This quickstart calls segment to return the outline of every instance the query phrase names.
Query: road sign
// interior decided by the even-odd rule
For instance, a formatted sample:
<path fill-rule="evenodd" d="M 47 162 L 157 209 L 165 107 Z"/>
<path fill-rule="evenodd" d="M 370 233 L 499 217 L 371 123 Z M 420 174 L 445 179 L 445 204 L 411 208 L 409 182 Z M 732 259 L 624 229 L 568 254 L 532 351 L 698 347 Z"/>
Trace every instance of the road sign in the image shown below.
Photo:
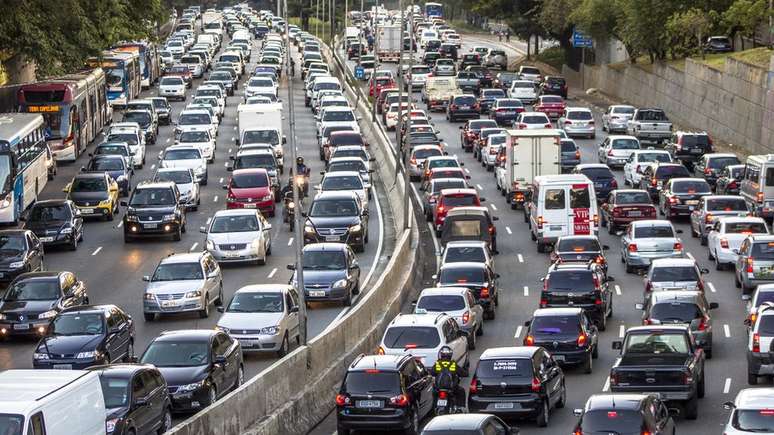
<path fill-rule="evenodd" d="M 577 48 L 593 48 L 593 41 L 590 37 L 575 29 L 573 32 L 571 42 L 573 46 Z"/>
<path fill-rule="evenodd" d="M 360 65 L 356 65 L 354 69 L 354 74 L 356 79 L 361 80 L 365 78 L 365 72 L 364 68 Z"/>

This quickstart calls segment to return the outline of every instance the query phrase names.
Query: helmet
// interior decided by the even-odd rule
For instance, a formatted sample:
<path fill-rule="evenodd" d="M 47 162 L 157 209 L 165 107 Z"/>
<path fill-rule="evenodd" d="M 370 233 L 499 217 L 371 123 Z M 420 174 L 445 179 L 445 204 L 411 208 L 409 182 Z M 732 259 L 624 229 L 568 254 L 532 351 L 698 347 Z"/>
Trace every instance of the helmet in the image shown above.
<path fill-rule="evenodd" d="M 301 165 L 304 164 L 304 158 L 300 156 L 296 158 L 296 163 L 297 165 Z"/>
<path fill-rule="evenodd" d="M 444 360 L 448 361 L 452 359 L 453 355 L 453 353 L 452 349 L 448 346 L 444 346 L 442 347 L 441 347 L 438 353 L 438 360 Z"/>

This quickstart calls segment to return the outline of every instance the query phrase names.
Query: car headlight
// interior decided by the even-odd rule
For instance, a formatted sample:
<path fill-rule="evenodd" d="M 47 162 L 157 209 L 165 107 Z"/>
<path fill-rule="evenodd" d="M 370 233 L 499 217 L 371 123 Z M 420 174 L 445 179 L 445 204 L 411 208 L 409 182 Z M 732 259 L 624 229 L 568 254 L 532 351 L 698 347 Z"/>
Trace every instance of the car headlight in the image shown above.
<path fill-rule="evenodd" d="M 102 206 L 108 206 L 112 205 L 112 201 L 110 199 L 107 199 L 100 201 L 99 205 Z"/>
<path fill-rule="evenodd" d="M 91 358 L 98 359 L 102 356 L 100 352 L 98 351 L 87 351 L 83 352 L 80 352 L 76 355 L 76 359 L 84 359 Z"/>
<path fill-rule="evenodd" d="M 138 222 L 139 220 L 137 216 L 135 215 L 128 215 L 127 213 L 126 218 L 126 220 L 129 222 Z"/>
<path fill-rule="evenodd" d="M 68 227 L 63 229 L 59 232 L 62 234 L 71 234 L 73 231 L 72 227 Z"/>
<path fill-rule="evenodd" d="M 209 250 L 215 250 L 215 245 L 213 241 L 211 240 L 207 240 L 206 243 L 206 249 Z"/>
<path fill-rule="evenodd" d="M 336 281 L 333 285 L 334 288 L 343 288 L 347 286 L 347 281 L 346 279 L 343 279 Z"/>
<path fill-rule="evenodd" d="M 174 221 L 176 219 L 176 215 L 174 214 L 163 215 L 163 221 L 166 222 Z"/>
<path fill-rule="evenodd" d="M 2 313 L 0 313 L 0 320 L 6 320 L 7 318 L 6 314 Z"/>
<path fill-rule="evenodd" d="M 290 209 L 294 209 L 295 206 L 293 202 L 289 202 L 291 203 L 288 203 L 288 208 Z"/>
<path fill-rule="evenodd" d="M 194 168 L 194 173 L 197 174 L 204 174 L 206 170 L 206 168 L 202 167 L 198 167 Z"/>
<path fill-rule="evenodd" d="M 198 298 L 201 296 L 201 292 L 200 290 L 196 290 L 194 291 L 190 291 L 185 294 L 185 298 Z"/>
<path fill-rule="evenodd" d="M 315 231 L 313 227 L 311 226 L 305 226 L 304 228 L 304 232 L 310 234 L 315 234 Z"/>
<path fill-rule="evenodd" d="M 260 329 L 260 334 L 263 335 L 277 335 L 279 332 L 279 326 L 268 326 L 270 327 L 265 327 Z"/>
<path fill-rule="evenodd" d="M 116 181 L 120 183 L 125 182 L 127 180 L 126 176 L 122 175 L 118 177 Z"/>
<path fill-rule="evenodd" d="M 26 262 L 22 261 L 17 261 L 19 262 L 13 262 L 9 264 L 9 268 L 14 269 L 20 268 L 24 266 Z"/>
<path fill-rule="evenodd" d="M 148 292 L 144 293 L 144 300 L 151 301 L 155 301 L 155 295 L 152 293 L 146 293 Z"/>
<path fill-rule="evenodd" d="M 361 224 L 358 224 L 351 226 L 349 229 L 350 232 L 359 232 L 363 229 L 362 228 Z"/>
<path fill-rule="evenodd" d="M 216 324 L 215 329 L 223 332 L 227 334 L 231 333 L 230 332 L 230 329 L 226 327 L 218 325 L 217 326 Z"/>
<path fill-rule="evenodd" d="M 188 392 L 195 391 L 203 387 L 205 383 L 206 380 L 203 380 L 196 382 L 185 385 L 178 387 L 177 392 Z"/>
<path fill-rule="evenodd" d="M 120 421 L 120 418 L 115 418 L 106 421 L 106 431 L 107 433 L 111 433 L 115 431 L 116 427 Z"/>
<path fill-rule="evenodd" d="M 41 319 L 48 319 L 53 317 L 56 316 L 57 312 L 56 310 L 49 310 L 47 311 L 42 313 L 38 315 L 38 318 Z"/>
<path fill-rule="evenodd" d="M 46 353 L 41 353 L 35 352 L 33 355 L 33 359 L 40 360 L 47 360 L 49 359 L 49 355 Z"/>

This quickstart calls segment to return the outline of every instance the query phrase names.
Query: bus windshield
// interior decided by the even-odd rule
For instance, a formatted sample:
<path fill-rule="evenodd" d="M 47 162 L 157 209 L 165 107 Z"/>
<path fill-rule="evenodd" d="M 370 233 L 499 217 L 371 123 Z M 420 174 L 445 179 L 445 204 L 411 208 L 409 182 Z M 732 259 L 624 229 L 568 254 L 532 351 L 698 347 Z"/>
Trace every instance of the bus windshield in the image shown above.
<path fill-rule="evenodd" d="M 121 68 L 112 68 L 103 66 L 106 76 L 106 80 L 109 90 L 114 91 L 121 91 L 123 84 L 125 75 L 125 71 Z"/>

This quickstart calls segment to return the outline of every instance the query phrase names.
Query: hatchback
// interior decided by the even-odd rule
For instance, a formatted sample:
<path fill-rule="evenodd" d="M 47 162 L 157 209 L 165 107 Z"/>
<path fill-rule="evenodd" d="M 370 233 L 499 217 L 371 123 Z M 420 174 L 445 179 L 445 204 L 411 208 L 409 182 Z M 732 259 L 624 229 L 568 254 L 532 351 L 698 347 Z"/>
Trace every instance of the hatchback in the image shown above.
<path fill-rule="evenodd" d="M 304 283 L 304 300 L 309 308 L 311 302 L 333 301 L 340 302 L 345 306 L 351 306 L 353 296 L 360 294 L 360 266 L 352 249 L 344 243 L 313 243 L 303 247 L 301 270 L 297 269 L 295 264 L 289 264 L 287 269 L 295 271 L 289 282 L 294 288 L 298 288 L 297 273 L 303 273 Z"/>
<path fill-rule="evenodd" d="M 66 245 L 70 250 L 76 250 L 79 242 L 83 241 L 83 220 L 80 212 L 72 201 L 64 199 L 58 200 L 41 200 L 34 203 L 28 215 L 21 218 L 24 222 L 24 228 L 33 232 L 44 246 Z"/>
<path fill-rule="evenodd" d="M 559 118 L 558 123 L 559 127 L 565 130 L 569 136 L 584 136 L 590 139 L 594 139 L 596 135 L 596 128 L 593 115 L 590 109 L 574 107 L 572 108 L 567 108 L 563 116 Z"/>
<path fill-rule="evenodd" d="M 223 185 L 223 189 L 227 191 L 226 202 L 227 209 L 256 209 L 267 216 L 274 217 L 276 210 L 274 192 L 270 177 L 266 168 L 248 168 L 234 170 L 227 184 Z"/>
<path fill-rule="evenodd" d="M 595 434 L 599 433 L 628 434 L 675 434 L 675 423 L 671 415 L 676 415 L 679 411 L 675 409 L 668 409 L 665 403 L 658 394 L 607 394 L 595 394 L 588 398 L 584 408 L 574 409 L 574 414 L 578 419 L 573 434 Z"/>
<path fill-rule="evenodd" d="M 712 359 L 713 330 L 710 310 L 718 308 L 719 304 L 715 302 L 710 303 L 706 300 L 705 293 L 700 291 L 680 290 L 669 290 L 650 294 L 644 304 L 638 303 L 635 307 L 643 311 L 642 318 L 643 325 L 677 324 L 688 324 L 697 346 L 703 348 L 708 359 Z"/>
<path fill-rule="evenodd" d="M 601 207 L 601 226 L 607 226 L 610 234 L 617 234 L 618 229 L 626 227 L 630 223 L 635 221 L 653 219 L 657 217 L 656 207 L 651 203 L 651 199 L 649 195 L 646 191 L 637 189 L 617 189 L 610 192 L 604 203 Z"/>
<path fill-rule="evenodd" d="M 534 311 L 531 319 L 524 323 L 527 328 L 526 335 L 523 341 L 524 346 L 540 346 L 549 351 L 556 362 L 562 365 L 579 365 L 586 374 L 592 373 L 593 359 L 598 358 L 598 347 L 599 333 L 597 327 L 591 322 L 582 308 L 542 308 Z"/>
<path fill-rule="evenodd" d="M 735 284 L 737 288 L 742 288 L 743 295 L 749 295 L 757 285 L 763 284 L 774 283 L 774 236 L 766 235 L 759 236 L 755 235 L 749 235 L 742 243 L 739 249 L 735 252 L 737 256 L 735 263 Z"/>
<path fill-rule="evenodd" d="M 441 266 L 437 275 L 432 276 L 436 281 L 436 287 L 464 287 L 469 289 L 475 298 L 477 303 L 481 305 L 484 309 L 484 319 L 494 319 L 496 315 L 496 306 L 499 305 L 498 280 L 500 277 L 490 266 L 484 263 L 468 261 L 466 262 L 459 262 L 447 263 Z"/>
<path fill-rule="evenodd" d="M 607 165 L 611 168 L 615 166 L 622 168 L 629 159 L 634 151 L 640 150 L 640 143 L 638 139 L 632 136 L 609 135 L 599 144 L 598 153 L 598 161 Z"/>
<path fill-rule="evenodd" d="M 414 314 L 444 313 L 454 318 L 460 328 L 468 333 L 468 350 L 474 350 L 476 346 L 476 337 L 483 335 L 484 329 L 484 324 L 483 308 L 477 303 L 469 290 L 464 287 L 444 287 L 442 288 L 426 288 L 421 291 L 419 297 L 414 303 Z"/>
<path fill-rule="evenodd" d="M 549 129 L 553 127 L 550 120 L 546 114 L 541 112 L 520 112 L 515 122 L 516 128 L 521 130 L 528 129 Z"/>
<path fill-rule="evenodd" d="M 715 261 L 717 270 L 721 270 L 727 267 L 733 267 L 738 255 L 738 251 L 742 243 L 749 235 L 758 236 L 765 236 L 769 234 L 768 226 L 763 218 L 755 217 L 746 217 L 740 218 L 728 217 L 724 217 L 715 222 L 707 237 L 708 251 L 708 258 Z"/>
<path fill-rule="evenodd" d="M 469 337 L 467 332 L 460 328 L 459 324 L 449 315 L 442 313 L 434 313 L 432 314 L 398 314 L 387 326 L 377 351 L 381 355 L 411 355 L 424 366 L 431 367 L 435 364 L 439 350 L 445 346 L 451 347 L 453 353 L 452 358 L 457 364 L 460 377 L 468 377 L 470 366 L 470 356 L 468 350 Z"/>
<path fill-rule="evenodd" d="M 663 186 L 659 194 L 659 207 L 661 214 L 670 218 L 680 216 L 690 216 L 694 210 L 698 208 L 700 200 L 705 196 L 711 195 L 711 188 L 706 180 L 697 178 L 670 178 Z"/>
<path fill-rule="evenodd" d="M 540 296 L 539 304 L 540 308 L 559 308 L 563 307 L 582 308 L 591 321 L 603 332 L 606 328 L 607 319 L 613 315 L 613 296 L 609 283 L 614 281 L 613 276 L 607 276 L 603 268 L 594 262 L 587 263 L 556 263 L 550 266 L 545 277 L 541 279 L 543 286 Z"/>
<path fill-rule="evenodd" d="M 644 280 L 644 299 L 647 299 L 651 293 L 658 291 L 671 290 L 680 290 L 705 291 L 706 285 L 702 276 L 710 272 L 707 269 L 699 267 L 695 260 L 688 258 L 664 258 L 660 259 L 654 259 L 651 263 Z"/>
<path fill-rule="evenodd" d="M 700 198 L 698 203 L 690 215 L 691 236 L 700 238 L 701 245 L 707 245 L 708 239 L 708 234 L 714 226 L 715 222 L 724 217 L 747 217 L 750 213 L 746 202 L 741 196 L 719 195 L 708 195 Z"/>

